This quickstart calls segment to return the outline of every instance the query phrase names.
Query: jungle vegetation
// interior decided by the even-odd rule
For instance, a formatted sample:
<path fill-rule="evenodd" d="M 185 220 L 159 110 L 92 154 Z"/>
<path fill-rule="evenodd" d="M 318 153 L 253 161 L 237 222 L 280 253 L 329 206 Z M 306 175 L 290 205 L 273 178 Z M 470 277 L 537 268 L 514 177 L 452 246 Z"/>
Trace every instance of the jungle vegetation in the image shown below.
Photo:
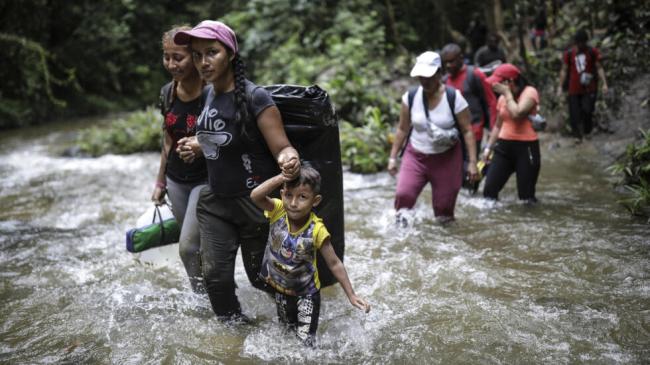
<path fill-rule="evenodd" d="M 650 68 L 648 25 L 650 6 L 645 0 L 486 0 L 248 0 L 209 1 L 205 0 L 116 0 L 101 2 L 89 0 L 56 1 L 50 0 L 0 1 L 0 42 L 6 55 L 0 62 L 0 129 L 23 127 L 62 119 L 99 115 L 126 110 L 135 113 L 110 124 L 111 128 L 97 127 L 86 132 L 81 149 L 92 156 L 108 152 L 127 153 L 144 149 L 156 149 L 160 142 L 160 119 L 151 108 L 157 101 L 159 89 L 168 79 L 161 62 L 161 34 L 174 25 L 184 24 L 193 25 L 204 19 L 220 19 L 237 31 L 242 54 L 247 61 L 249 78 L 259 84 L 317 84 L 330 93 L 340 118 L 343 162 L 354 172 L 374 172 L 384 169 L 390 142 L 390 134 L 398 118 L 400 95 L 416 81 L 407 77 L 415 55 L 427 50 L 436 50 L 451 41 L 461 44 L 468 51 L 490 31 L 499 34 L 510 62 L 517 64 L 541 91 L 546 110 L 562 112 L 558 132 L 565 132 L 566 108 L 556 108 L 559 102 L 553 91 L 556 87 L 561 52 L 568 47 L 576 30 L 584 27 L 591 36 L 591 45 L 599 47 L 605 56 L 603 62 L 616 95 L 609 98 L 607 107 L 616 110 L 625 94 L 625 88 L 619 87 Z M 549 43 L 545 50 L 533 51 L 527 42 L 532 20 L 541 7 L 546 10 L 548 21 Z"/>

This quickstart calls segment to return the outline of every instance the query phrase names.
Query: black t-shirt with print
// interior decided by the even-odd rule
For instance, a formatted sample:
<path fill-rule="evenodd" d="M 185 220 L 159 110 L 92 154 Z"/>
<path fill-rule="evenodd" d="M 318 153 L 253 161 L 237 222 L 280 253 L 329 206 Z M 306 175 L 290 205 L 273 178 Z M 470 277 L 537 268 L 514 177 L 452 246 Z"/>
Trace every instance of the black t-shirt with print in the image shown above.
<path fill-rule="evenodd" d="M 190 183 L 204 181 L 207 177 L 207 172 L 205 160 L 202 156 L 197 157 L 192 163 L 186 163 L 181 159 L 176 150 L 178 140 L 184 137 L 194 136 L 196 132 L 196 122 L 200 113 L 201 100 L 198 98 L 189 102 L 184 102 L 177 98 L 173 102 L 170 109 L 166 114 L 163 128 L 173 141 L 171 150 L 167 160 L 166 175 L 175 182 L 184 183 Z"/>
<path fill-rule="evenodd" d="M 205 106 L 199 118 L 197 125 L 197 137 L 204 154 L 208 170 L 209 184 L 212 191 L 215 195 L 227 197 L 240 196 L 249 194 L 252 189 L 279 172 L 276 162 L 268 148 L 256 122 L 250 123 L 245 135 L 242 134 L 241 124 L 234 121 L 236 110 L 234 102 L 234 91 L 216 95 L 208 85 L 209 91 L 205 94 Z M 248 96 L 248 109 L 249 117 L 253 122 L 261 112 L 270 106 L 275 105 L 268 91 L 246 80 L 246 92 Z"/>

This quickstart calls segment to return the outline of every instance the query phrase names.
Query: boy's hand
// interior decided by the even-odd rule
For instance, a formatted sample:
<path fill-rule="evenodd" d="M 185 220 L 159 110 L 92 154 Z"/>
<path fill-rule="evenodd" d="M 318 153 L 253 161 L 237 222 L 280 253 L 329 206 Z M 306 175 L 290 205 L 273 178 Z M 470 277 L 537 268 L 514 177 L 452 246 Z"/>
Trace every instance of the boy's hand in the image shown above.
<path fill-rule="evenodd" d="M 356 307 L 362 310 L 367 314 L 370 310 L 370 305 L 362 298 L 355 295 L 353 295 L 350 299 L 351 304 Z"/>
<path fill-rule="evenodd" d="M 278 164 L 280 168 L 282 174 L 287 181 L 292 180 L 297 177 L 300 171 L 300 161 L 298 157 L 294 156 L 285 153 L 283 153 L 278 156 Z"/>

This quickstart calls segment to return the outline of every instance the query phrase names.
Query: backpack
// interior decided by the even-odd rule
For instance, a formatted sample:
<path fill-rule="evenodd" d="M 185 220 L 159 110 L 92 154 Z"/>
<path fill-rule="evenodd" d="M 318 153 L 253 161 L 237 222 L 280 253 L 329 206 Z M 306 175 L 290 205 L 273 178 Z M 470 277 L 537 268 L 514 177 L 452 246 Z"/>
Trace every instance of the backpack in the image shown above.
<path fill-rule="evenodd" d="M 467 74 L 465 81 L 473 93 L 478 96 L 480 102 L 485 124 L 487 125 L 488 129 L 490 129 L 490 115 L 488 107 L 486 103 L 484 91 L 483 86 L 479 80 L 474 73 L 474 66 L 467 66 L 466 70 Z M 462 86 L 465 87 L 465 85 Z"/>
<path fill-rule="evenodd" d="M 162 87 L 160 93 L 158 106 L 163 117 L 164 118 L 166 114 L 170 111 L 174 96 L 173 93 L 175 83 L 174 81 L 170 81 Z"/>
<path fill-rule="evenodd" d="M 568 90 L 572 63 L 575 56 L 574 50 L 575 46 L 571 46 L 566 52 L 568 53 L 567 74 L 565 78 L 564 82 L 562 86 L 563 90 Z M 595 59 L 595 55 L 593 47 L 589 46 L 587 49 L 587 52 L 589 59 L 593 61 Z M 596 81 L 597 83 L 597 79 L 596 77 Z"/>
<path fill-rule="evenodd" d="M 462 132 L 459 127 L 457 118 L 455 112 L 455 107 L 456 89 L 452 87 L 445 85 L 445 95 L 454 120 L 454 124 L 455 128 L 459 131 L 461 143 L 463 139 L 462 136 Z M 409 112 L 410 114 L 412 108 L 415 95 L 419 87 L 413 87 L 409 89 L 407 97 L 408 101 Z M 412 134 L 413 126 L 411 126 L 399 153 L 399 156 L 402 157 L 411 135 Z M 428 108 L 425 102 L 424 107 L 426 117 L 428 118 Z"/>
<path fill-rule="evenodd" d="M 345 245 L 344 228 L 344 214 L 343 177 L 338 122 L 338 118 L 333 105 L 327 92 L 316 85 L 309 86 L 287 85 L 283 84 L 260 86 L 248 82 L 245 90 L 249 111 L 249 119 L 253 115 L 250 109 L 251 102 L 254 91 L 260 87 L 267 90 L 281 114 L 285 132 L 291 144 L 298 151 L 302 161 L 309 164 L 321 173 L 321 190 L 325 192 L 321 202 L 313 211 L 323 220 L 331 236 L 331 243 L 337 256 L 343 261 Z M 319 252 L 317 256 L 317 266 L 321 288 L 338 283 Z"/>
<path fill-rule="evenodd" d="M 171 109 L 172 104 L 175 98 L 176 94 L 174 93 L 176 82 L 174 81 L 170 81 L 162 87 L 160 93 L 159 98 L 158 107 L 164 119 L 166 115 Z M 202 92 L 202 97 L 200 98 L 201 102 L 204 98 L 206 92 L 204 83 L 204 89 Z M 199 109 L 203 110 L 203 104 L 199 104 Z"/>

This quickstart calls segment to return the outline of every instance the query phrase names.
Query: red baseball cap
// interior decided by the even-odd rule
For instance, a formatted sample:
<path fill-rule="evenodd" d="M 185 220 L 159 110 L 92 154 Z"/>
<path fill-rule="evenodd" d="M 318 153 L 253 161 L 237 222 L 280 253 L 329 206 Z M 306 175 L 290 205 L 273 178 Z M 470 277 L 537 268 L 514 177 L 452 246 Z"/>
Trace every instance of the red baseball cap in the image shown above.
<path fill-rule="evenodd" d="M 517 67 L 509 63 L 505 63 L 498 66 L 494 71 L 491 76 L 486 79 L 487 82 L 491 84 L 499 83 L 505 80 L 512 80 L 516 79 L 520 75 L 520 71 Z"/>

